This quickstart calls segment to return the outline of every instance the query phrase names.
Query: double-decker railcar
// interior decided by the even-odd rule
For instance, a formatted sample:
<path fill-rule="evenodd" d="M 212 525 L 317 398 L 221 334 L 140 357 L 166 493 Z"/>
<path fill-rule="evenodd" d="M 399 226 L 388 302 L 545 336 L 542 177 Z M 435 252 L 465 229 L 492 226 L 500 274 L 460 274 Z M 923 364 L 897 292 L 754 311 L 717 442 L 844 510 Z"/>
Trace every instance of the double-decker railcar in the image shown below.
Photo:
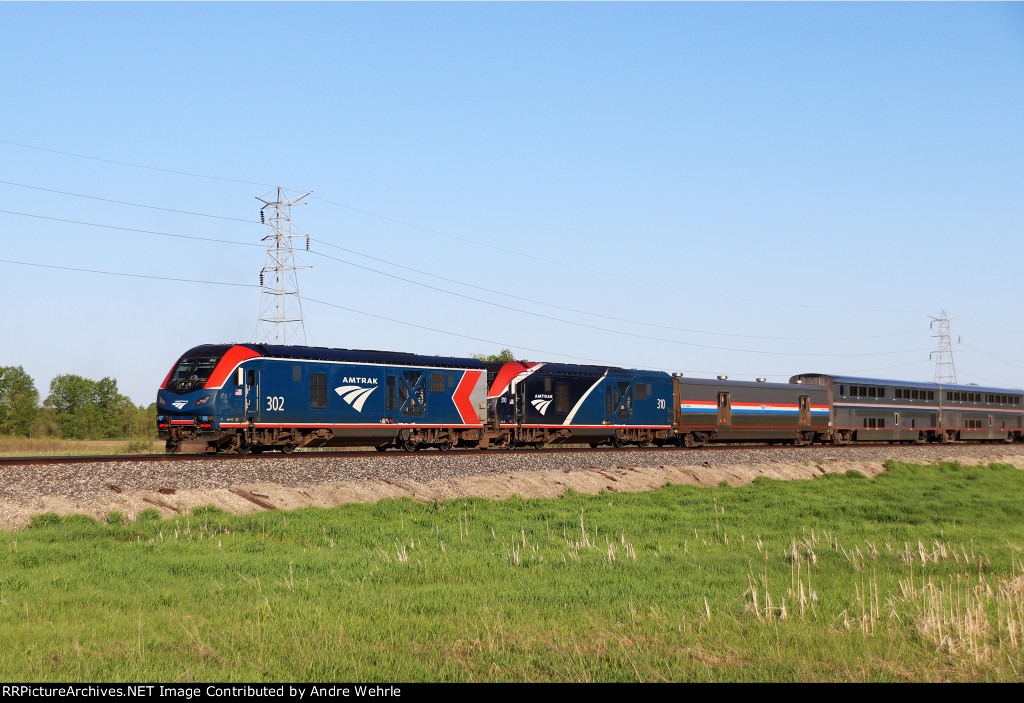
<path fill-rule="evenodd" d="M 946 441 L 964 440 L 1003 441 L 1008 442 L 1024 440 L 1024 393 L 1020 390 L 983 387 L 978 386 L 941 384 L 941 405 L 942 431 Z"/>
<path fill-rule="evenodd" d="M 791 382 L 820 386 L 826 390 L 832 411 L 832 425 L 831 441 L 838 444 L 857 441 L 940 442 L 975 440 L 1012 442 L 1024 440 L 1024 405 L 1024 392 L 1018 390 L 879 379 L 821 374 L 801 374 L 791 378 Z"/>
<path fill-rule="evenodd" d="M 394 352 L 364 351 L 276 345 L 239 344 L 198 346 L 185 353 L 172 368 L 158 394 L 158 429 L 169 451 L 218 451 L 257 452 L 272 448 L 289 451 L 301 446 L 365 446 L 409 448 L 475 445 L 484 440 L 484 422 L 486 418 L 486 377 L 484 363 L 471 359 L 425 356 Z"/>

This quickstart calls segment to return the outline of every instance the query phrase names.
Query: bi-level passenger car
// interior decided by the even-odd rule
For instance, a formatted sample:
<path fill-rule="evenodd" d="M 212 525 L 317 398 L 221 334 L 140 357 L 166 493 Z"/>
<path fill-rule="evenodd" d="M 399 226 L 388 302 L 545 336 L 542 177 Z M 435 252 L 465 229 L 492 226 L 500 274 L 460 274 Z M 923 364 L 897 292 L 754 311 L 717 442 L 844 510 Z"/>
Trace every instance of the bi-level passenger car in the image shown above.
<path fill-rule="evenodd" d="M 837 443 L 860 441 L 943 442 L 974 440 L 979 441 L 1024 441 L 1024 394 L 1021 390 L 876 379 L 822 374 L 801 374 L 791 378 L 792 383 L 813 385 L 825 388 L 832 411 L 832 442 Z"/>

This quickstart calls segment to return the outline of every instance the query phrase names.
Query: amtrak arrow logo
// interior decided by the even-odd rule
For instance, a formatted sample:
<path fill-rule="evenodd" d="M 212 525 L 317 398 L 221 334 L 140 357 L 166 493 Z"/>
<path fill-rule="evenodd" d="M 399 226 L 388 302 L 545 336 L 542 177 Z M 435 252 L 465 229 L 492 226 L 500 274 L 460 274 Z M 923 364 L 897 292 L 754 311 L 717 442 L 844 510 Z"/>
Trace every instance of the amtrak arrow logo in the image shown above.
<path fill-rule="evenodd" d="M 334 389 L 342 398 L 356 410 L 361 412 L 364 404 L 369 396 L 377 389 L 377 385 L 366 388 L 361 386 L 347 385 L 338 387 Z"/>
<path fill-rule="evenodd" d="M 552 401 L 551 399 L 536 398 L 530 403 L 540 412 L 541 416 L 545 414 Z"/>
<path fill-rule="evenodd" d="M 179 410 L 180 410 L 188 404 L 188 400 L 180 400 L 172 403 L 173 406 Z"/>

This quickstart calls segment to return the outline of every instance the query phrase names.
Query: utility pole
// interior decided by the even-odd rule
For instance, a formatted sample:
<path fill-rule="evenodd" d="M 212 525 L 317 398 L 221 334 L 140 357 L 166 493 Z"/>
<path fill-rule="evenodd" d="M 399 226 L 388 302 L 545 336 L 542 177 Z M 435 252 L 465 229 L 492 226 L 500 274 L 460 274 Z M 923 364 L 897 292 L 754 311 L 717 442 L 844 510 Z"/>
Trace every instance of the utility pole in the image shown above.
<path fill-rule="evenodd" d="M 930 359 L 935 359 L 935 368 L 934 383 L 953 384 L 957 383 L 949 325 L 951 321 L 959 317 L 959 314 L 949 317 L 947 311 L 943 310 L 940 317 L 931 317 L 932 321 L 930 328 L 935 329 L 935 324 L 938 323 L 938 335 L 932 335 L 938 339 L 938 349 L 930 354 Z"/>
<path fill-rule="evenodd" d="M 269 232 L 263 239 L 267 244 L 265 264 L 260 273 L 261 295 L 259 316 L 254 342 L 278 344 L 308 344 L 298 286 L 297 269 L 311 267 L 295 265 L 292 238 L 305 236 L 307 251 L 309 247 L 309 235 L 292 234 L 290 206 L 307 204 L 299 201 L 313 191 L 288 199 L 283 188 L 277 186 L 275 199 L 256 198 L 265 204 L 260 211 L 261 222 L 267 224 Z"/>

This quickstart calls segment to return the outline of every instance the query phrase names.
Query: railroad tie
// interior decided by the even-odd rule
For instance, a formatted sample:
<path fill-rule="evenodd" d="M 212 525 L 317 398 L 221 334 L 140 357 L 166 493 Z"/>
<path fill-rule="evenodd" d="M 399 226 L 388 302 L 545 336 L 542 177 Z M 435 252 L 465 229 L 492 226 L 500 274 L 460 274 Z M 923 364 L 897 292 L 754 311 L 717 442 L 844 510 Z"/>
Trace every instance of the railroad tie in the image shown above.
<path fill-rule="evenodd" d="M 155 506 L 167 509 L 180 514 L 179 508 L 157 498 L 144 497 L 141 499 L 145 502 Z"/>
<path fill-rule="evenodd" d="M 252 493 L 244 489 L 233 487 L 229 487 L 228 490 L 233 493 L 265 509 L 272 510 L 276 510 L 277 506 L 256 496 Z"/>

